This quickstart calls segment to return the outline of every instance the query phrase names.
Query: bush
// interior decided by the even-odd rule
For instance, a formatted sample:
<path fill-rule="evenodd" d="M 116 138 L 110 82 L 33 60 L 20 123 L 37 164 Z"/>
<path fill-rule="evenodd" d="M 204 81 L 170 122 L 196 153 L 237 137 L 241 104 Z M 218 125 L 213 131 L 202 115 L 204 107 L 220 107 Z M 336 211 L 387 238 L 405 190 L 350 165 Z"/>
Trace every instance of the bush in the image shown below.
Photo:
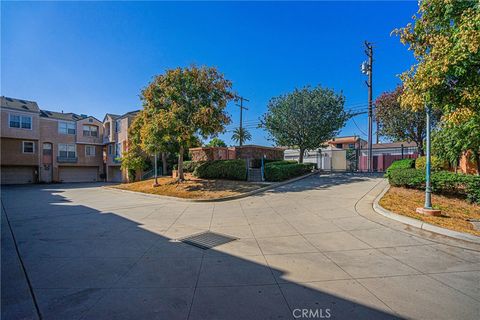
<path fill-rule="evenodd" d="M 397 169 L 405 169 L 414 168 L 415 166 L 415 159 L 404 159 L 400 160 L 397 160 L 395 161 L 387 168 L 385 176 L 388 178 L 391 171 Z"/>
<path fill-rule="evenodd" d="M 273 162 L 265 164 L 265 179 L 268 181 L 281 181 L 296 177 L 311 172 L 315 165 L 311 163 L 297 164 L 299 163 L 287 163 L 284 161 L 279 161 L 277 162 Z"/>
<path fill-rule="evenodd" d="M 431 183 L 432 193 L 448 194 L 466 197 L 469 202 L 480 203 L 480 176 L 467 175 L 463 174 L 457 174 L 453 172 L 445 171 L 440 171 L 431 173 Z M 388 177 L 389 183 L 393 186 L 421 189 L 425 188 L 425 171 L 411 168 L 405 169 L 397 169 L 391 170 Z"/>
<path fill-rule="evenodd" d="M 401 167 L 396 169 L 392 170 L 388 173 L 388 177 L 390 185 L 394 186 L 411 188 L 420 189 L 424 187 L 425 183 L 425 175 L 423 171 L 412 168 L 402 169 Z"/>
<path fill-rule="evenodd" d="M 196 166 L 193 175 L 200 178 L 209 179 L 219 179 L 242 180 L 246 180 L 247 174 L 246 161 L 242 159 L 235 160 L 217 160 L 213 161 L 203 162 Z"/>
<path fill-rule="evenodd" d="M 186 172 L 193 173 L 197 167 L 203 163 L 205 162 L 203 161 L 185 161 L 183 162 L 184 166 L 184 172 Z"/>
<path fill-rule="evenodd" d="M 432 155 L 431 160 L 431 171 L 437 171 L 444 170 L 448 168 L 448 166 L 446 162 Z M 416 159 L 415 164 L 415 168 L 421 170 L 425 170 L 426 164 L 426 158 L 425 156 L 421 156 Z"/>

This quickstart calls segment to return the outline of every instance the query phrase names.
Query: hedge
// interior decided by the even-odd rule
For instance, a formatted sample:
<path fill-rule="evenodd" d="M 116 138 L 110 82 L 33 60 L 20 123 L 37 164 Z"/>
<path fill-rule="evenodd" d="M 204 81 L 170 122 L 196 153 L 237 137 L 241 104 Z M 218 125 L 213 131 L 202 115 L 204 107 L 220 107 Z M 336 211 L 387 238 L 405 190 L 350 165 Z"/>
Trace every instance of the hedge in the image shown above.
<path fill-rule="evenodd" d="M 391 171 L 397 169 L 405 169 L 414 168 L 415 166 L 415 159 L 404 159 L 400 160 L 397 160 L 395 161 L 387 168 L 385 176 L 388 178 Z"/>
<path fill-rule="evenodd" d="M 442 160 L 434 156 L 431 156 L 431 163 L 430 168 L 431 166 L 431 171 L 439 171 L 444 170 L 448 168 L 448 165 Z M 415 164 L 415 168 L 421 170 L 425 170 L 426 164 L 426 158 L 425 156 L 421 156 L 416 159 Z"/>
<path fill-rule="evenodd" d="M 273 162 L 265 164 L 264 174 L 267 181 L 281 181 L 296 177 L 311 172 L 315 165 L 311 163 L 305 163 L 301 164 L 297 163 L 286 163 L 283 161 L 279 161 L 277 162 Z"/>
<path fill-rule="evenodd" d="M 218 160 L 203 162 L 196 166 L 193 172 L 193 175 L 200 178 L 209 179 L 219 179 L 242 180 L 246 180 L 247 176 L 246 161 L 242 159 L 235 160 Z"/>
<path fill-rule="evenodd" d="M 445 171 L 439 171 L 431 173 L 431 185 L 432 191 L 436 193 L 451 194 L 466 197 L 468 201 L 475 203 L 480 203 L 480 176 L 467 175 L 463 174 L 457 174 L 453 172 Z M 397 169 L 391 170 L 388 177 L 390 185 L 394 186 L 418 189 L 425 189 L 425 171 L 412 168 L 408 168 L 406 169 Z"/>

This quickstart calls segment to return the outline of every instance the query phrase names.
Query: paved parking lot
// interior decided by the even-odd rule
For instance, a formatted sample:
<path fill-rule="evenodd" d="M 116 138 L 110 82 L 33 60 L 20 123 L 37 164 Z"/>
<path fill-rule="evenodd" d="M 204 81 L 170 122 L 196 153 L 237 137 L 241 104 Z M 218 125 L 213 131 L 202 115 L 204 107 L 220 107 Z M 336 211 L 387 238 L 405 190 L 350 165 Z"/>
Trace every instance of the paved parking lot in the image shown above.
<path fill-rule="evenodd" d="M 337 319 L 478 319 L 480 312 L 480 247 L 415 229 L 381 217 L 372 211 L 371 203 L 385 185 L 383 179 L 363 176 L 334 175 L 316 176 L 255 196 L 230 202 L 194 203 L 111 190 L 95 184 L 47 185 L 8 187 L 2 189 L 2 319 L 36 319 L 40 313 L 43 319 L 283 319 L 326 317 Z M 180 238 L 208 230 L 238 239 L 207 250 L 179 242 Z"/>

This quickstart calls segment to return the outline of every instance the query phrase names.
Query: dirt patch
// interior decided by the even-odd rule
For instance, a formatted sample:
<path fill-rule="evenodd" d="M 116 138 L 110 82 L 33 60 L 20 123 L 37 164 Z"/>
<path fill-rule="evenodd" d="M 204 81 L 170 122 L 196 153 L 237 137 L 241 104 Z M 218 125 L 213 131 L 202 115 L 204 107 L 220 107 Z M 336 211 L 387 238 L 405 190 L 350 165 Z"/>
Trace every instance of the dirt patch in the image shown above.
<path fill-rule="evenodd" d="M 188 199 L 213 199 L 242 194 L 265 186 L 264 184 L 252 183 L 244 181 L 220 180 L 209 180 L 196 178 L 189 174 L 186 174 L 186 180 L 181 183 L 176 183 L 174 179 L 170 177 L 162 177 L 158 179 L 159 186 L 153 188 L 154 179 L 118 185 L 113 187 L 120 189 L 146 193 L 176 197 Z"/>
<path fill-rule="evenodd" d="M 448 196 L 436 195 L 432 195 L 432 202 L 434 209 L 440 209 L 445 217 L 436 217 L 426 216 L 416 213 L 415 209 L 424 205 L 424 192 L 422 191 L 397 187 L 391 187 L 387 193 L 382 198 L 379 203 L 382 207 L 395 213 L 413 218 L 435 225 L 457 231 L 469 233 L 480 237 L 480 231 L 474 229 L 473 225 L 466 219 L 480 219 L 480 205 L 470 204 L 463 199 Z"/>

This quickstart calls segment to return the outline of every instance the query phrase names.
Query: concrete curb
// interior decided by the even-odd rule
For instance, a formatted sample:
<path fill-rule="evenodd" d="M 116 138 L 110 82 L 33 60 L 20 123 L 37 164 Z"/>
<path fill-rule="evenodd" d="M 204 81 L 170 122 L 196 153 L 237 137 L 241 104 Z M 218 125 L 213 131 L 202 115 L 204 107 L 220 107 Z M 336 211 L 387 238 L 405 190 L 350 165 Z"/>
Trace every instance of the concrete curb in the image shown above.
<path fill-rule="evenodd" d="M 316 171 L 302 176 L 298 177 L 285 181 L 276 183 L 254 190 L 242 194 L 212 199 L 187 199 L 170 196 L 152 194 L 134 191 L 129 190 L 125 190 L 107 186 L 103 186 L 103 188 L 116 191 L 138 194 L 146 196 L 168 200 L 173 200 L 185 202 L 221 202 L 235 200 L 245 198 L 257 194 L 279 187 L 301 180 L 320 173 Z"/>
<path fill-rule="evenodd" d="M 373 203 L 373 207 L 374 211 L 383 216 L 417 228 L 435 233 L 457 239 L 471 242 L 480 244 L 480 237 L 473 235 L 451 230 L 447 229 L 424 222 L 420 220 L 415 219 L 394 213 L 382 207 L 379 203 L 380 200 L 390 188 L 389 183 L 384 189 L 375 199 Z"/>

